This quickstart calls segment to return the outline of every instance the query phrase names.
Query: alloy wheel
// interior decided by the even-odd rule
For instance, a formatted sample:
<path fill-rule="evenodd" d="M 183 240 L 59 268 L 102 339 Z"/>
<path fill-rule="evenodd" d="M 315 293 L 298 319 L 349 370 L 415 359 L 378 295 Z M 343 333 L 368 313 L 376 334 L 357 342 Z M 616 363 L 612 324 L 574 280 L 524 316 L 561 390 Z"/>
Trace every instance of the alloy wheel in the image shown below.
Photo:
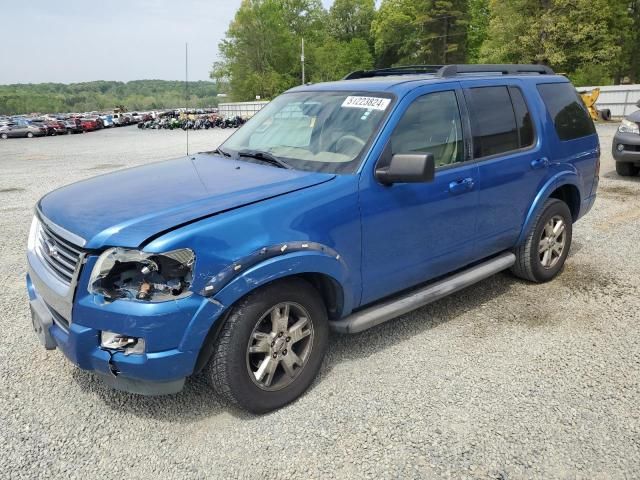
<path fill-rule="evenodd" d="M 300 375 L 310 356 L 313 343 L 314 331 L 313 324 L 307 311 L 301 305 L 291 302 L 284 302 L 274 306 L 261 317 L 253 329 L 247 346 L 246 361 L 248 372 L 253 382 L 261 389 L 271 391 L 279 390 L 288 386 Z"/>
<path fill-rule="evenodd" d="M 542 231 L 540 240 L 538 244 L 538 254 L 541 265 L 546 269 L 550 269 L 556 266 L 564 252 L 566 241 L 565 231 L 566 227 L 565 220 L 559 215 L 555 215 L 546 223 Z"/>

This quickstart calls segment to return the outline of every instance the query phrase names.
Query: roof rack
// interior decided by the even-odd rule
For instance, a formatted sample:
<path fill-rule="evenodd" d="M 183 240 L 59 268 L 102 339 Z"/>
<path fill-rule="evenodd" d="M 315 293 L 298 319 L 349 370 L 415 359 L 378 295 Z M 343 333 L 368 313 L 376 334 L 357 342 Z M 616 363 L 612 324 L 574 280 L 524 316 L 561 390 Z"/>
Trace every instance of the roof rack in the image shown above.
<path fill-rule="evenodd" d="M 355 71 L 348 74 L 342 80 L 348 80 L 386 76 L 399 75 L 431 74 L 435 74 L 443 68 L 443 65 L 405 65 L 407 66 L 402 66 L 380 69 Z"/>
<path fill-rule="evenodd" d="M 457 75 L 489 74 L 508 75 L 536 74 L 545 75 L 554 75 L 555 73 L 551 68 L 545 65 L 523 64 L 460 64 L 458 65 L 411 65 L 371 70 L 365 70 L 355 71 L 345 76 L 342 80 L 352 80 L 357 79 L 399 75 L 431 74 L 440 77 L 453 77 Z"/>
<path fill-rule="evenodd" d="M 546 75 L 554 75 L 555 73 L 551 68 L 545 65 L 529 64 L 464 64 L 462 65 L 447 65 L 442 67 L 437 74 L 440 77 L 449 77 L 461 74 L 479 74 L 492 73 L 506 75 L 535 74 Z"/>

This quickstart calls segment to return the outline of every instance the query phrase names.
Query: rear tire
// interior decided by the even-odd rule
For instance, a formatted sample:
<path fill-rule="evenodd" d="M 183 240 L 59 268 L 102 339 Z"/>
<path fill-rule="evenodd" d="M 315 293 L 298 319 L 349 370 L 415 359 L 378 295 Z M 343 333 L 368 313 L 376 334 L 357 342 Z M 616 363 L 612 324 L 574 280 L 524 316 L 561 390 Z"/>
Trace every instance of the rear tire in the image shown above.
<path fill-rule="evenodd" d="M 8 135 L 6 133 L 2 133 L 1 135 L 0 133 L 0 138 L 4 140 L 8 138 Z"/>
<path fill-rule="evenodd" d="M 616 171 L 618 175 L 623 176 L 634 176 L 638 174 L 639 169 L 631 163 L 625 162 L 616 162 Z"/>
<path fill-rule="evenodd" d="M 281 407 L 297 399 L 311 385 L 322 363 L 328 342 L 328 325 L 326 308 L 320 295 L 314 287 L 302 279 L 285 279 L 265 286 L 249 294 L 232 308 L 215 343 L 212 356 L 205 370 L 216 391 L 229 402 L 253 413 L 264 413 Z"/>
<path fill-rule="evenodd" d="M 567 204 L 560 200 L 551 198 L 545 204 L 535 220 L 533 228 L 527 237 L 524 243 L 515 249 L 516 261 L 511 270 L 514 275 L 529 281 L 539 283 L 550 281 L 559 273 L 563 266 L 571 246 L 572 234 L 572 215 Z"/>
<path fill-rule="evenodd" d="M 26 135 L 27 138 L 33 138 L 33 136 L 34 136 L 32 132 L 28 132 Z"/>

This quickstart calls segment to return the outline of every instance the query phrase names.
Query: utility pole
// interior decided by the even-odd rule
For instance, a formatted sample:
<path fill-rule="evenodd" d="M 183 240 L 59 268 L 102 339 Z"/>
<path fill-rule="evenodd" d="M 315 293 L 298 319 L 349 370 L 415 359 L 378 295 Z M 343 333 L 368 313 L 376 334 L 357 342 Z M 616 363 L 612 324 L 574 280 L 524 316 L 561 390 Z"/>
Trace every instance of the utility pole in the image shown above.
<path fill-rule="evenodd" d="M 188 85 L 188 43 L 185 43 L 185 113 L 187 122 L 189 118 L 188 113 L 189 100 Z M 186 155 L 189 156 L 189 132 L 187 127 L 186 132 Z"/>
<path fill-rule="evenodd" d="M 305 64 L 304 45 L 304 38 L 302 38 L 301 45 L 301 56 L 302 76 L 302 85 L 306 84 L 305 83 Z"/>

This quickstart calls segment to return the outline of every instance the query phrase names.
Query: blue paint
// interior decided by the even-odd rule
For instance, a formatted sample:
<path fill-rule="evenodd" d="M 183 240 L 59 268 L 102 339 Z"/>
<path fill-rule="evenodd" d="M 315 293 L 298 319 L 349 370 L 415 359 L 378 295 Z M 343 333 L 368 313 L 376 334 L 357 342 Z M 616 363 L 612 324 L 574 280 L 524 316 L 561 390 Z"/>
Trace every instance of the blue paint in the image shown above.
<path fill-rule="evenodd" d="M 41 198 L 38 206 L 45 218 L 86 240 L 87 260 L 81 271 L 73 302 L 72 323 L 67 332 L 55 324 L 50 330 L 61 351 L 80 368 L 109 373 L 109 354 L 98 347 L 101 329 L 145 338 L 147 353 L 143 355 L 114 354 L 112 360 L 123 376 L 148 381 L 171 381 L 191 375 L 206 335 L 232 304 L 249 292 L 273 280 L 293 275 L 322 274 L 340 286 L 338 317 L 347 316 L 352 310 L 515 246 L 524 240 L 540 207 L 559 186 L 572 185 L 579 191 L 579 218 L 593 206 L 597 184 L 598 137 L 593 135 L 566 142 L 560 141 L 535 85 L 542 83 L 567 81 L 558 76 L 459 77 L 446 79 L 424 76 L 356 80 L 298 87 L 293 92 L 348 91 L 358 93 L 383 92 L 393 99 L 389 112 L 366 147 L 356 173 L 340 174 L 288 170 L 225 158 L 215 154 L 201 154 L 112 173 L 64 187 Z M 472 159 L 438 171 L 432 183 L 382 185 L 375 179 L 375 168 L 400 117 L 417 97 L 433 92 L 452 89 L 464 104 L 464 88 L 495 85 L 519 86 L 533 118 L 536 140 L 532 146 L 509 154 L 478 160 Z M 176 301 L 153 303 L 117 300 L 110 302 L 88 291 L 89 276 L 101 251 L 113 245 L 159 253 L 190 247 L 197 254 L 190 296 Z M 295 248 L 261 260 L 254 254 L 266 248 L 278 248 L 292 242 L 301 245 L 311 241 L 317 248 Z M 207 295 L 206 287 L 224 271 L 224 283 Z M 454 188 L 456 182 L 470 178 L 469 188 Z M 27 278 L 30 299 L 36 295 L 31 279 Z M 544 158 L 542 168 L 531 167 Z M 235 269 L 245 259 L 251 263 Z"/>

